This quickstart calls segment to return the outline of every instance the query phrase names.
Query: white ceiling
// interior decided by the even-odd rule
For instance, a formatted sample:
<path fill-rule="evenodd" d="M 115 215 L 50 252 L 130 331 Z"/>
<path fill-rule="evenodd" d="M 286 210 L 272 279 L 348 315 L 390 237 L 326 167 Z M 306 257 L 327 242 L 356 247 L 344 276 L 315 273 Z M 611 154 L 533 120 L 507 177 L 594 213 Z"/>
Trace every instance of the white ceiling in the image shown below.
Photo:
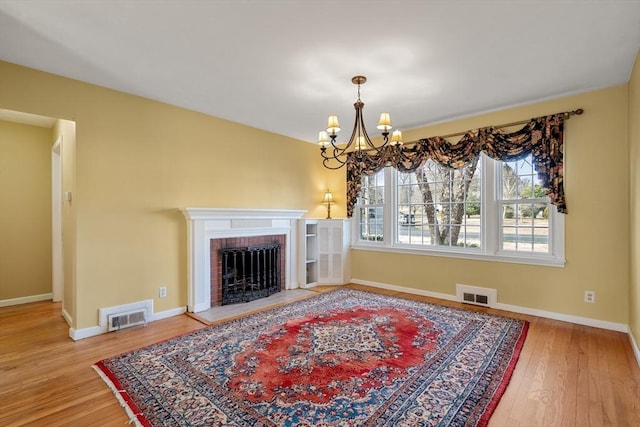
<path fill-rule="evenodd" d="M 377 0 L 0 0 L 0 59 L 195 110 L 314 143 L 329 114 L 338 114 L 345 134 L 350 134 L 356 90 L 350 78 L 359 73 L 369 77 L 361 92 L 367 127 L 374 136 L 377 117 L 382 110 L 390 112 L 395 128 L 408 129 L 445 120 L 627 82 L 640 44 L 640 0 L 495 0 L 491 1 Z"/>

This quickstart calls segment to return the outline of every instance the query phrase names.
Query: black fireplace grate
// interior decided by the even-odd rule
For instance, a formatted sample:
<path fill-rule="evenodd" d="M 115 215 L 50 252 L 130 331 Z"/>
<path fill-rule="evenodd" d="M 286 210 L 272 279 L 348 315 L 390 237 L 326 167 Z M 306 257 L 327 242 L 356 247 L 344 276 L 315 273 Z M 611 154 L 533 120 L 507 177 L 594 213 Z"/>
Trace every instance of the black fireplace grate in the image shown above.
<path fill-rule="evenodd" d="M 222 260 L 222 284 L 221 289 L 223 305 L 245 302 L 267 297 L 281 291 L 281 277 L 280 266 L 281 246 L 279 242 L 271 244 L 237 248 L 225 248 L 221 250 Z"/>

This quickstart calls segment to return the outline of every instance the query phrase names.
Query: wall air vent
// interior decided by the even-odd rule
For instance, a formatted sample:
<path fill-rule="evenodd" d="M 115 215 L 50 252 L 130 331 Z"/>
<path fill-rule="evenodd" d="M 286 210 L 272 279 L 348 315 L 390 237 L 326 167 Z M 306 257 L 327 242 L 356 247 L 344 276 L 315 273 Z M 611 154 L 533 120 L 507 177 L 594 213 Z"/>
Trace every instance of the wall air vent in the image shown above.
<path fill-rule="evenodd" d="M 108 331 L 113 331 L 134 326 L 146 324 L 147 315 L 145 309 L 138 310 L 129 312 L 109 314 L 108 317 Z"/>
<path fill-rule="evenodd" d="M 483 306 L 491 307 L 497 303 L 497 290 L 495 289 L 456 284 L 456 290 L 457 298 L 460 302 Z"/>

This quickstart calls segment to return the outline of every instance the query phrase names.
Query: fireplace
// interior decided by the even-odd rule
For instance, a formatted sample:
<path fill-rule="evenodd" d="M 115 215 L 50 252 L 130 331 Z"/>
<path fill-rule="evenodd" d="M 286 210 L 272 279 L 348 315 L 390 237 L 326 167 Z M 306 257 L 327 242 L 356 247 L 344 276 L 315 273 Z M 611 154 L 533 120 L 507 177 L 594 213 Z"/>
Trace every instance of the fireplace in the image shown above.
<path fill-rule="evenodd" d="M 285 288 L 285 277 L 287 252 L 286 235 L 272 235 L 210 239 L 210 268 L 211 307 L 249 301 L 259 298 L 266 297 Z M 229 292 L 225 299 L 225 287 Z"/>
<path fill-rule="evenodd" d="M 205 208 L 183 208 L 181 210 L 187 221 L 188 257 L 188 311 L 199 312 L 222 304 L 222 294 L 212 288 L 212 281 L 222 282 L 222 271 L 218 255 L 223 248 L 249 247 L 270 244 L 277 240 L 280 244 L 280 290 L 299 288 L 298 280 L 297 223 L 307 211 L 297 210 L 246 209 Z M 236 242 L 223 244 L 218 242 L 225 241 L 229 242 L 236 238 Z"/>
<path fill-rule="evenodd" d="M 243 302 L 248 302 L 261 298 L 265 298 L 280 291 L 281 286 L 280 263 L 280 252 L 281 248 L 279 243 L 272 244 L 237 248 L 226 248 L 221 250 L 221 291 L 222 305 L 233 304 Z"/>

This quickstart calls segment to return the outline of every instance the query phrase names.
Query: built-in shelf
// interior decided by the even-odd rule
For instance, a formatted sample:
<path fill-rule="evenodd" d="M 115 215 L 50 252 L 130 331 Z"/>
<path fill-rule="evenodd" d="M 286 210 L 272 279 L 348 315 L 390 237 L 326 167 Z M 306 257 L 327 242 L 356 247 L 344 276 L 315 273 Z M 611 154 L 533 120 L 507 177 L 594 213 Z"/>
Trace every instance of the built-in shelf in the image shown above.
<path fill-rule="evenodd" d="M 305 219 L 299 221 L 300 249 L 300 255 L 304 262 L 299 268 L 299 281 L 302 287 L 312 287 L 318 284 L 346 284 L 350 279 L 349 249 L 350 243 L 350 224 L 349 220 L 333 219 L 329 220 Z"/>
<path fill-rule="evenodd" d="M 317 220 L 300 220 L 299 233 L 304 238 L 300 243 L 301 259 L 305 260 L 304 266 L 301 266 L 300 271 L 300 276 L 299 281 L 302 287 L 311 287 L 317 285 L 317 274 L 318 270 L 317 265 L 317 250 L 318 246 L 317 239 Z"/>

